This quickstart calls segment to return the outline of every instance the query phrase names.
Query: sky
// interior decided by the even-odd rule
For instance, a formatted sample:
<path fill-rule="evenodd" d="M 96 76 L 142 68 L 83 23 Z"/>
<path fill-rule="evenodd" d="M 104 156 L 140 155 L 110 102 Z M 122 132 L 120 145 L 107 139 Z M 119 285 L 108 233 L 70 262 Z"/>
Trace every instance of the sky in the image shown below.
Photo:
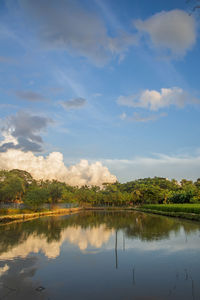
<path fill-rule="evenodd" d="M 124 182 L 139 178 L 159 176 L 179 179 L 186 178 L 197 179 L 200 175 L 200 92 L 199 88 L 200 52 L 199 30 L 200 14 L 192 11 L 195 0 L 188 3 L 184 0 L 122 0 L 0 0 L 0 169 L 20 168 L 28 170 L 37 177 L 54 178 L 73 184 L 99 184 L 105 181 L 111 182 L 117 180 Z"/>

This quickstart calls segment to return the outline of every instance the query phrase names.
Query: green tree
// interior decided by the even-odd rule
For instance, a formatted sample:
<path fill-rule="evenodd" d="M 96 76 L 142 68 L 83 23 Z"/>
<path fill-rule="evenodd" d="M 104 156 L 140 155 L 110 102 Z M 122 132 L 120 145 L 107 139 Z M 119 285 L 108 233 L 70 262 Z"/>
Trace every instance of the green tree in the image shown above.
<path fill-rule="evenodd" d="M 53 181 L 49 183 L 47 188 L 48 190 L 49 195 L 51 204 L 54 205 L 60 200 L 61 200 L 62 196 L 63 188 L 63 184 L 55 180 L 53 180 Z"/>
<path fill-rule="evenodd" d="M 10 202 L 21 201 L 23 195 L 25 191 L 25 187 L 22 179 L 16 176 L 12 175 L 10 176 L 8 176 L 1 184 L 1 193 L 2 201 L 6 202 Z"/>
<path fill-rule="evenodd" d="M 36 210 L 43 204 L 47 202 L 49 197 L 49 193 L 48 193 L 47 189 L 42 188 L 38 187 L 35 186 L 35 187 L 30 188 L 25 195 L 23 199 L 24 203 L 28 206 Z"/>

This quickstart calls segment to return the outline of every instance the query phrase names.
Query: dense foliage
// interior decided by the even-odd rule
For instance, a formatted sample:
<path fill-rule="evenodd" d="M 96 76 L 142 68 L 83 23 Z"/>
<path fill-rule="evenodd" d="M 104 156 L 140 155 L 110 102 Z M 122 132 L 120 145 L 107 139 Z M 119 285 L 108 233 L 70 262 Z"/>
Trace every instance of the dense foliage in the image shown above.
<path fill-rule="evenodd" d="M 99 206 L 128 206 L 149 204 L 186 203 L 196 203 L 200 202 L 200 178 L 195 182 L 183 179 L 180 183 L 173 179 L 169 180 L 165 178 L 158 177 L 141 179 L 122 184 L 118 182 L 111 184 L 104 184 L 101 188 L 96 186 L 88 187 L 90 186 L 74 187 L 70 186 L 62 182 L 55 181 L 43 180 L 38 181 L 34 180 L 28 172 L 20 170 L 16 170 L 6 171 L 0 171 L 0 202 L 11 202 L 18 203 L 23 202 L 27 205 L 36 209 L 45 203 L 48 203 L 54 205 L 59 202 L 70 203 L 77 203 L 82 205 Z"/>
<path fill-rule="evenodd" d="M 147 209 L 152 211 L 156 210 L 154 211 L 174 212 L 192 213 L 199 214 L 200 214 L 200 203 L 196 204 L 181 204 L 183 205 L 176 204 L 158 205 L 157 204 L 143 205 L 142 208 Z"/>

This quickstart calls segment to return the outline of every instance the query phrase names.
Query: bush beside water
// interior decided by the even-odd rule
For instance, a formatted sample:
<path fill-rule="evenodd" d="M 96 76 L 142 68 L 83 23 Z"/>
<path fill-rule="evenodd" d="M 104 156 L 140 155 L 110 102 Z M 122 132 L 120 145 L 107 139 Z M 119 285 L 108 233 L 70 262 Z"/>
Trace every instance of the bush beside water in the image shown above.
<path fill-rule="evenodd" d="M 200 204 L 169 204 L 153 205 L 149 204 L 151 205 L 142 205 L 141 209 L 145 208 L 144 209 L 155 211 L 154 210 L 158 211 L 171 212 L 176 212 L 191 213 L 200 214 Z"/>

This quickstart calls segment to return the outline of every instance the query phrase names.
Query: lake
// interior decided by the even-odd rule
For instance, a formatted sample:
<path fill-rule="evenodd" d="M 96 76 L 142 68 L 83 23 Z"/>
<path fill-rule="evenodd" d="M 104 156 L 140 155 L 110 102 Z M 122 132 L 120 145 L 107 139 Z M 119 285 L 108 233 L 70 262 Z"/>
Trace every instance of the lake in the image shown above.
<path fill-rule="evenodd" d="M 21 299 L 47 299 L 52 300 L 67 299 L 71 300 L 76 299 L 115 299 L 153 300 L 176 299 L 186 300 L 200 299 L 200 224 L 194 222 L 137 212 L 122 212 L 87 211 L 68 216 L 45 217 L 29 221 L 0 226 L 0 299 Z"/>

